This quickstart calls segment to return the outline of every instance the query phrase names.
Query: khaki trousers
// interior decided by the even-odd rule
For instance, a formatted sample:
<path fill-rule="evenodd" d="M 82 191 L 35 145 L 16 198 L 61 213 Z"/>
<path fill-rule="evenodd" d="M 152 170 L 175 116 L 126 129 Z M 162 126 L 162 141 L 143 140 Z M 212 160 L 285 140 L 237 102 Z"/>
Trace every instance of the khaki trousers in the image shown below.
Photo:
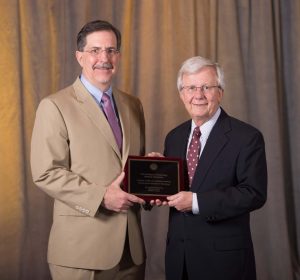
<path fill-rule="evenodd" d="M 145 272 L 145 263 L 139 265 L 135 265 L 132 260 L 128 243 L 127 239 L 126 242 L 123 254 L 120 263 L 113 268 L 108 270 L 91 270 L 75 268 L 66 267 L 52 264 L 49 264 L 51 275 L 53 280 L 144 280 Z"/>

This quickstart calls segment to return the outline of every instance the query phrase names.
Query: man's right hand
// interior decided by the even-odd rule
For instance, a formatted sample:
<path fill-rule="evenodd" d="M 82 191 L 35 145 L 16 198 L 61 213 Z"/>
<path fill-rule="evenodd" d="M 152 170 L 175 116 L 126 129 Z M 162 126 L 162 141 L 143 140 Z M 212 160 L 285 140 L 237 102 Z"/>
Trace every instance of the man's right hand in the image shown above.
<path fill-rule="evenodd" d="M 123 191 L 120 187 L 120 185 L 124 179 L 125 173 L 123 172 L 108 186 L 102 202 L 102 206 L 109 210 L 126 213 L 129 208 L 129 207 L 133 206 L 134 203 L 145 204 L 144 200 L 136 196 Z"/>

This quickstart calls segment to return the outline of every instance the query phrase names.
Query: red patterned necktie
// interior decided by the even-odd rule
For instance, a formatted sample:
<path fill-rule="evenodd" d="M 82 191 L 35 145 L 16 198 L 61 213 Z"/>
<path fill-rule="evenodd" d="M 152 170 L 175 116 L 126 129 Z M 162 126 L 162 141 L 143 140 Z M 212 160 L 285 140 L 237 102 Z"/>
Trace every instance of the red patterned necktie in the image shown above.
<path fill-rule="evenodd" d="M 103 105 L 103 109 L 110 125 L 114 135 L 117 143 L 120 150 L 121 152 L 122 146 L 122 134 L 120 126 L 116 115 L 113 109 L 111 101 L 109 96 L 105 93 L 103 93 L 102 97 Z"/>
<path fill-rule="evenodd" d="M 189 180 L 189 186 L 191 186 L 195 171 L 198 163 L 200 152 L 201 147 L 200 138 L 201 134 L 200 129 L 197 125 L 194 130 L 193 133 L 188 150 L 187 157 L 188 172 Z"/>

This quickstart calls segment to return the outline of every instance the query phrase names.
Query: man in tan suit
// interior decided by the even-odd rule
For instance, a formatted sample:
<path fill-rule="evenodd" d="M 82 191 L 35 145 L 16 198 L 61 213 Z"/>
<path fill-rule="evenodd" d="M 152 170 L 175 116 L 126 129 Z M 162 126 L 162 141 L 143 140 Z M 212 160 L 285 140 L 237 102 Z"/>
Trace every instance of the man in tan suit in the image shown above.
<path fill-rule="evenodd" d="M 144 155 L 145 143 L 145 131 L 143 110 L 139 100 L 111 86 L 111 81 L 117 70 L 120 57 L 121 33 L 108 22 L 98 20 L 86 24 L 78 34 L 76 57 L 82 68 L 82 73 L 72 85 L 42 100 L 38 108 L 32 136 L 31 155 L 31 164 L 34 183 L 54 199 L 53 223 L 49 237 L 48 260 L 52 278 L 68 280 L 85 279 L 144 279 L 145 261 L 145 253 L 140 218 L 140 205 L 145 204 L 143 200 L 122 190 L 121 186 L 124 175 L 123 168 L 129 155 Z M 107 113 L 104 103 L 104 94 L 110 102 L 110 113 Z M 118 133 L 111 123 L 109 114 L 113 114 Z"/>

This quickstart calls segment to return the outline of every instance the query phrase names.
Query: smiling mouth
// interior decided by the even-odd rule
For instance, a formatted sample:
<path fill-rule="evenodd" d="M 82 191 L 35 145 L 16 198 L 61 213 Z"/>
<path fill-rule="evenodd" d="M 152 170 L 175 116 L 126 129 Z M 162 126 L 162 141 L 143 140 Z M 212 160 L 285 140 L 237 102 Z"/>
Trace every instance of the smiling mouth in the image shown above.
<path fill-rule="evenodd" d="M 198 104 L 192 103 L 193 106 L 206 106 L 208 104 L 204 103 L 206 104 Z"/>

